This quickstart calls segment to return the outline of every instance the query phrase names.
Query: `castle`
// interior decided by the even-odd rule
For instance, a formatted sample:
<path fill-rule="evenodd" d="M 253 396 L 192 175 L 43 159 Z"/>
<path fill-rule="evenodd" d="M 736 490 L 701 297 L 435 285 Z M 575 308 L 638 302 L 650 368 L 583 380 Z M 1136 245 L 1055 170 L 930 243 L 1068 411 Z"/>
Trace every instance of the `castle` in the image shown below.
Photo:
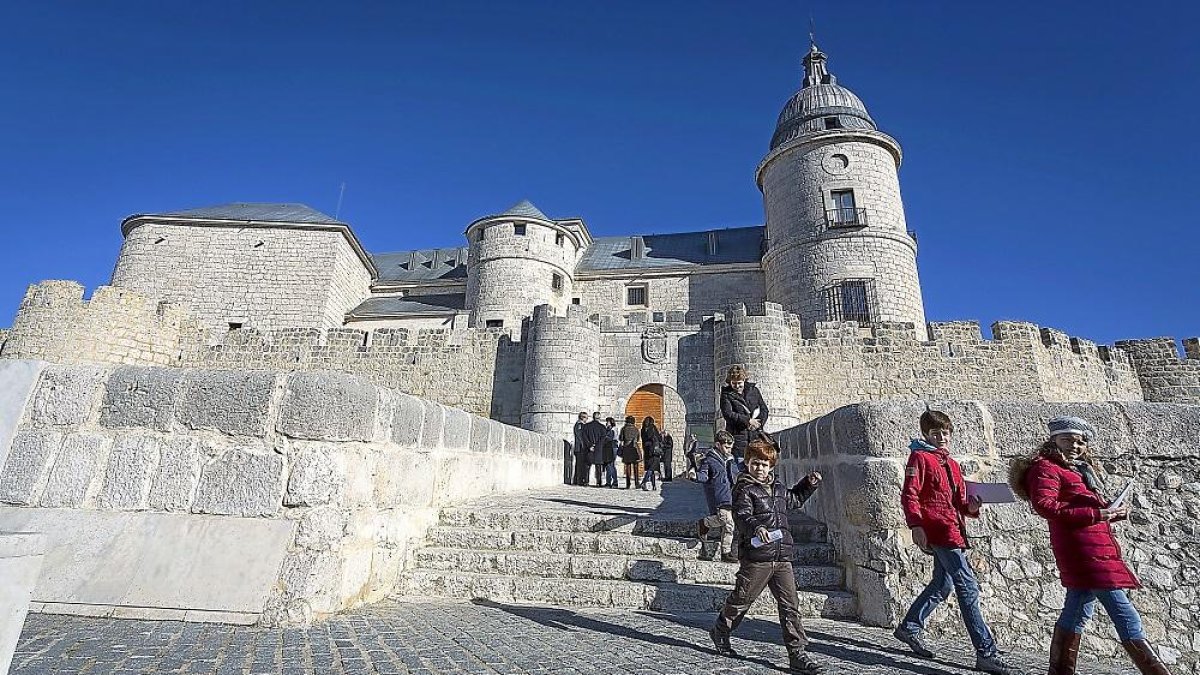
<path fill-rule="evenodd" d="M 0 333 L 0 357 L 221 369 L 338 370 L 529 430 L 566 436 L 577 410 L 656 416 L 673 433 L 711 434 L 722 373 L 732 363 L 746 364 L 772 407 L 770 429 L 788 428 L 846 404 L 879 399 L 963 398 L 1044 401 L 1131 401 L 1200 402 L 1200 343 L 1186 339 L 1183 359 L 1171 339 L 1134 340 L 1107 347 L 1021 322 L 997 322 L 988 341 L 972 322 L 925 323 L 915 235 L 906 222 L 897 173 L 903 153 L 897 140 L 880 130 L 861 99 L 829 73 L 826 55 L 814 46 L 805 57 L 803 85 L 782 108 L 768 150 L 754 174 L 764 200 L 766 226 L 655 235 L 593 237 L 583 219 L 550 217 L 527 201 L 467 225 L 465 246 L 389 253 L 366 252 L 349 225 L 300 204 L 237 204 L 129 217 L 120 225 L 125 238 L 110 285 L 85 302 L 79 284 L 51 281 L 31 287 L 9 332 Z"/>

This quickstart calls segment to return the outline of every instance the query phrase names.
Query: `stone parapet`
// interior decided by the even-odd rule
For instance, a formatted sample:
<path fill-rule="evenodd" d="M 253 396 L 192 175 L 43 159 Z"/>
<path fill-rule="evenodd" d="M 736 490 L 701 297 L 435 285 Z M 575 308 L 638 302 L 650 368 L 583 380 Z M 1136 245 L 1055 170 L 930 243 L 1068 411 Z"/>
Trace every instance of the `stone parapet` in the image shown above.
<path fill-rule="evenodd" d="M 751 306 L 743 304 L 733 306 L 714 319 L 714 387 L 717 396 L 724 385 L 728 368 L 736 363 L 746 367 L 769 407 L 766 431 L 773 431 L 794 425 L 799 421 L 796 398 L 796 374 L 793 356 L 794 341 L 800 330 L 799 318 L 785 312 L 780 305 L 770 302 Z"/>
<path fill-rule="evenodd" d="M 1182 359 L 1174 338 L 1169 337 L 1119 341 L 1116 346 L 1130 355 L 1147 400 L 1165 402 L 1200 403 L 1200 338 L 1188 338 L 1183 340 L 1184 354 Z"/>
<path fill-rule="evenodd" d="M 778 473 L 788 485 L 814 469 L 822 473 L 826 481 L 805 507 L 807 514 L 823 521 L 845 564 L 848 586 L 857 593 L 861 619 L 871 625 L 894 626 L 930 578 L 932 560 L 913 546 L 899 502 L 910 438 L 919 435 L 918 418 L 928 406 L 948 413 L 955 425 L 954 453 L 969 481 L 1006 482 L 1009 462 L 1028 453 L 1045 439 L 1045 423 L 1055 415 L 1078 415 L 1090 421 L 1099 432 L 1091 447 L 1103 469 L 1110 492 L 1136 480 L 1131 519 L 1115 526 L 1125 559 L 1144 585 L 1135 598 L 1149 637 L 1176 665 L 1172 672 L 1194 672 L 1200 665 L 1200 653 L 1190 632 L 1177 629 L 1199 621 L 1200 533 L 1194 524 L 1200 511 L 1200 457 L 1194 443 L 1200 432 L 1200 406 L 1136 402 L 1114 403 L 1056 403 L 949 400 L 872 402 L 848 406 L 775 435 L 783 449 Z M 969 557 L 980 579 L 983 612 L 1001 645 L 1026 645 L 1026 651 L 1046 651 L 1063 599 L 1045 523 L 1024 502 L 985 506 L 981 519 L 968 521 Z M 1122 651 L 1111 623 L 1101 619 L 1097 632 L 1089 631 L 1088 652 L 1111 655 Z M 928 630 L 935 635 L 963 635 L 958 612 L 935 612 Z"/>
<path fill-rule="evenodd" d="M 0 481 L 0 529 L 36 529 L 48 533 L 47 571 L 33 599 L 57 611 L 235 622 L 301 623 L 383 597 L 393 590 L 410 552 L 443 507 L 479 495 L 555 484 L 562 479 L 562 441 L 395 391 L 343 373 L 201 370 L 152 367 L 51 365 L 44 367 L 24 407 Z"/>

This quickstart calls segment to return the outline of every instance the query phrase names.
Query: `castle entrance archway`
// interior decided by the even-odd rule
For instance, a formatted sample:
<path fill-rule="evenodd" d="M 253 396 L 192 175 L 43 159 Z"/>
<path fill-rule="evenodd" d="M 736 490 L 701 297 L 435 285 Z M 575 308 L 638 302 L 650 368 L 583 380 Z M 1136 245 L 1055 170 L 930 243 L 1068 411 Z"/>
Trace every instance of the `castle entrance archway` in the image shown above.
<path fill-rule="evenodd" d="M 633 416 L 639 426 L 646 417 L 653 417 L 661 428 L 665 426 L 664 414 L 664 386 L 660 384 L 649 384 L 641 387 L 632 393 L 625 406 L 625 416 Z"/>
<path fill-rule="evenodd" d="M 624 416 L 633 416 L 640 429 L 643 418 L 653 416 L 661 431 L 672 435 L 677 450 L 674 454 L 674 474 L 686 467 L 686 459 L 680 451 L 688 434 L 687 419 L 687 409 L 683 399 L 675 389 L 660 383 L 652 383 L 640 386 L 629 395 L 624 404 Z"/>

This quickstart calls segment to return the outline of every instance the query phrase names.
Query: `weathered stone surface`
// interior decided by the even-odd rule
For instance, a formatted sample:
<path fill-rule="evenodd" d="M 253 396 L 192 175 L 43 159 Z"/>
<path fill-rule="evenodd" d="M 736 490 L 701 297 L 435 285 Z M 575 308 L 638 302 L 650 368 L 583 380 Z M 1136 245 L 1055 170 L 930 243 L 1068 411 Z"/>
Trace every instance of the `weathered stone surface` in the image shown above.
<path fill-rule="evenodd" d="M 345 482 L 345 474 L 336 450 L 326 446 L 299 443 L 291 446 L 288 455 L 290 472 L 284 497 L 284 506 L 315 506 L 338 502 Z"/>
<path fill-rule="evenodd" d="M 445 407 L 430 401 L 422 399 L 422 404 L 424 412 L 424 418 L 421 439 L 421 446 L 427 448 L 442 447 L 444 443 Z"/>
<path fill-rule="evenodd" d="M 278 375 L 257 371 L 228 371 L 202 370 L 187 372 L 182 381 L 182 392 L 177 410 L 177 420 L 189 428 L 199 430 L 213 430 L 232 435 L 262 437 L 266 434 L 270 406 Z"/>
<path fill-rule="evenodd" d="M 272 516 L 277 514 L 281 506 L 284 481 L 284 457 L 272 452 L 235 447 L 224 451 L 204 465 L 191 510 L 195 513 L 248 516 Z"/>
<path fill-rule="evenodd" d="M 198 483 L 205 457 L 205 453 L 199 441 L 185 436 L 175 436 L 164 439 L 159 446 L 160 457 L 149 496 L 149 504 L 152 509 L 166 511 L 188 511 Z"/>
<path fill-rule="evenodd" d="M 447 407 L 444 411 L 444 421 L 443 442 L 445 449 L 458 451 L 465 450 L 469 447 L 472 433 L 472 416 L 465 412 L 454 408 Z"/>
<path fill-rule="evenodd" d="M 107 372 L 99 366 L 79 366 L 49 365 L 43 371 L 28 406 L 27 419 L 33 426 L 77 426 L 86 421 L 94 408 Z"/>
<path fill-rule="evenodd" d="M 115 369 L 106 381 L 100 419 L 102 425 L 110 428 L 141 427 L 164 431 L 170 430 L 174 417 L 177 388 L 183 372 L 177 369 L 124 366 Z"/>
<path fill-rule="evenodd" d="M 131 435 L 120 438 L 115 442 L 109 455 L 107 468 L 97 500 L 100 507 L 117 510 L 134 510 L 146 508 L 153 479 L 157 470 L 160 452 L 159 447 L 160 443 L 157 437 L 146 435 Z"/>
<path fill-rule="evenodd" d="M 395 404 L 391 432 L 392 441 L 402 446 L 411 447 L 419 445 L 421 441 L 425 414 L 425 409 L 420 399 L 400 393 L 394 393 Z"/>
<path fill-rule="evenodd" d="M 337 373 L 319 372 L 315 373 L 294 373 L 288 376 L 277 427 L 279 432 L 290 437 L 302 439 L 344 441 L 371 441 L 375 435 L 377 413 L 380 406 L 379 389 L 358 378 Z"/>
<path fill-rule="evenodd" d="M 19 505 L 30 505 L 36 502 L 45 484 L 46 478 L 63 443 L 64 435 L 53 431 L 28 431 L 15 435 L 7 461 L 0 475 L 0 502 Z"/>
<path fill-rule="evenodd" d="M 76 507 L 82 505 L 88 496 L 89 488 L 102 472 L 112 444 L 112 439 L 106 436 L 87 433 L 78 433 L 67 436 L 56 457 L 39 504 L 44 507 Z"/>

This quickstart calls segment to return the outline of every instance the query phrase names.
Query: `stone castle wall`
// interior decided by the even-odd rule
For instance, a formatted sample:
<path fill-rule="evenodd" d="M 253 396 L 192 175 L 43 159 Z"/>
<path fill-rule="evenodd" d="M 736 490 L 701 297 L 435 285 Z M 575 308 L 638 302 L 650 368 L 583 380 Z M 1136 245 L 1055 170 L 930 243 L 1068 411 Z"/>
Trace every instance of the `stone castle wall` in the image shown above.
<path fill-rule="evenodd" d="M 1145 587 L 1130 594 L 1143 619 L 1148 637 L 1178 672 L 1200 672 L 1200 634 L 1193 628 L 1200 619 L 1200 459 L 1194 441 L 1200 433 L 1200 406 L 1151 403 L 1065 403 L 930 401 L 929 406 L 947 412 L 955 423 L 954 452 L 968 480 L 1005 483 L 1009 461 L 1027 454 L 1045 439 L 1045 422 L 1056 414 L 1080 415 L 1099 429 L 1093 448 L 1104 469 L 1109 490 L 1120 490 L 1130 479 L 1137 482 L 1131 519 L 1115 526 L 1125 559 Z M 808 514 L 824 521 L 847 569 L 848 586 L 857 591 L 862 620 L 871 625 L 894 626 L 930 578 L 931 560 L 912 544 L 899 503 L 909 439 L 919 435 L 918 419 L 927 403 L 890 401 L 851 405 L 776 435 L 783 447 L 779 474 L 789 484 L 811 470 L 821 471 L 826 482 L 805 507 Z M 969 519 L 970 560 L 980 579 L 983 614 L 1001 644 L 1045 653 L 1064 595 L 1050 547 L 1047 525 L 1025 502 L 986 506 L 980 519 Z M 1114 628 L 1104 612 L 1100 612 L 1085 636 L 1085 652 L 1111 655 L 1121 652 Z M 959 613 L 952 607 L 934 613 L 929 629 L 934 634 L 963 634 Z"/>
<path fill-rule="evenodd" d="M 1147 401 L 1200 403 L 1200 338 L 1191 338 L 1183 340 L 1184 358 L 1180 356 L 1173 338 L 1156 338 L 1158 339 L 1118 341 L 1117 346 L 1133 355 L 1136 370 Z"/>
<path fill-rule="evenodd" d="M 30 365 L 40 370 L 30 395 L 0 416 L 21 421 L 14 434 L 0 433 L 0 459 L 0 530 L 44 531 L 50 540 L 44 571 L 34 595 L 35 609 L 54 613 L 266 624 L 299 623 L 383 598 L 395 589 L 410 555 L 443 506 L 493 493 L 557 484 L 563 475 L 563 442 L 337 373 L 291 373 L 90 365 L 54 365 L 9 361 L 0 368 L 0 389 L 17 385 L 14 365 Z"/>
<path fill-rule="evenodd" d="M 568 306 L 565 316 L 556 316 L 551 305 L 541 305 L 536 308 L 525 339 L 524 386 L 520 398 L 520 427 L 566 439 L 573 439 L 573 427 L 578 411 L 591 412 L 597 409 L 601 367 L 599 326 L 588 317 L 581 306 Z"/>
<path fill-rule="evenodd" d="M 239 227 L 146 223 L 128 231 L 112 279 L 112 286 L 133 290 L 146 296 L 188 305 L 201 325 L 209 329 L 227 329 L 232 322 L 265 330 L 301 327 L 329 328 L 342 326 L 345 312 L 369 296 L 370 275 L 340 231 L 298 228 Z"/>
<path fill-rule="evenodd" d="M 686 324 L 699 325 L 707 317 L 747 298 L 763 298 L 766 292 L 763 273 L 759 271 L 731 271 L 719 273 L 683 274 L 667 276 L 634 276 L 619 278 L 583 279 L 576 281 L 575 292 L 588 312 L 606 315 L 642 311 L 643 307 L 626 307 L 626 287 L 635 284 L 644 284 L 647 288 L 648 306 L 643 310 L 649 312 L 681 313 Z"/>
<path fill-rule="evenodd" d="M 471 312 L 471 326 L 484 327 L 489 319 L 503 321 L 506 328 L 517 329 L 523 319 L 530 316 L 534 307 L 547 303 L 561 314 L 572 298 L 575 268 L 580 254 L 575 239 L 560 229 L 536 220 L 510 220 L 498 217 L 470 230 L 466 303 Z M 560 275 L 562 287 L 556 290 L 552 286 L 554 273 Z M 514 227 L 519 224 L 524 226 L 526 234 L 516 235 Z"/>
<path fill-rule="evenodd" d="M 741 363 L 749 372 L 749 377 L 757 386 L 769 408 L 766 431 L 772 432 L 789 427 L 808 417 L 798 417 L 796 397 L 797 375 L 793 344 L 794 336 L 800 332 L 799 320 L 794 315 L 785 313 L 777 304 L 768 303 L 748 309 L 745 304 L 732 307 L 714 321 L 714 344 L 713 391 L 718 393 L 725 383 L 729 367 Z"/>

